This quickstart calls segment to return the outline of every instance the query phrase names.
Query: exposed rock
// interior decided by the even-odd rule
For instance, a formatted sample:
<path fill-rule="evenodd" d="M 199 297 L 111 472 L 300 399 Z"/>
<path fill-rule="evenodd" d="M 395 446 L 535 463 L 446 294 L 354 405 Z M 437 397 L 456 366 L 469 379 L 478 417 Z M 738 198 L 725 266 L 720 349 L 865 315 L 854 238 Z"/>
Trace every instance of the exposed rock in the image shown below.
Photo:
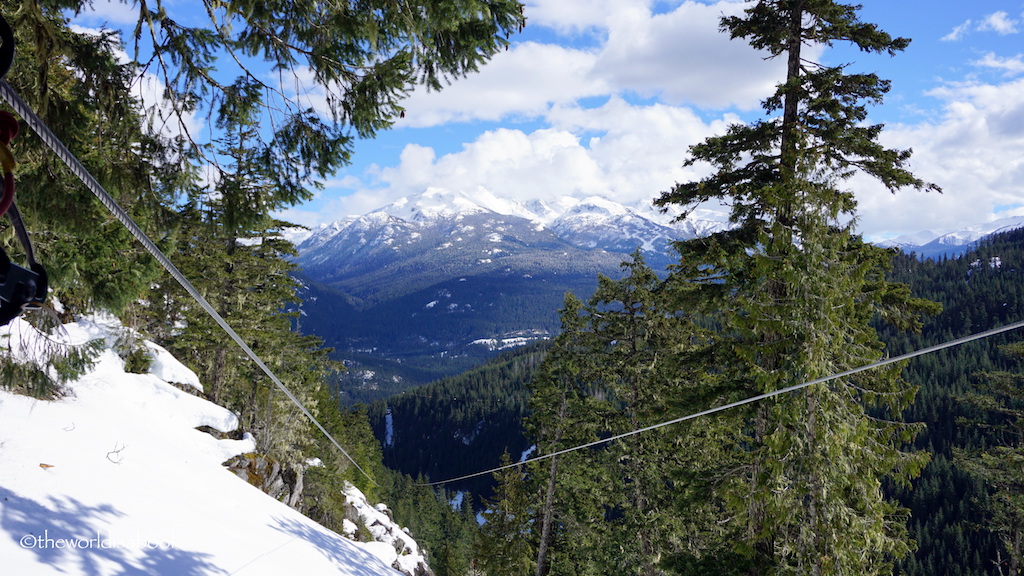
<path fill-rule="evenodd" d="M 378 544 L 367 549 L 397 570 L 408 576 L 435 576 L 427 562 L 425 551 L 420 550 L 417 543 L 407 531 L 395 523 L 390 510 L 383 503 L 372 507 L 358 488 L 348 484 L 345 491 L 347 503 L 344 526 L 346 531 L 345 536 L 358 541 L 370 541 Z"/>
<path fill-rule="evenodd" d="M 303 472 L 296 472 L 282 466 L 279 462 L 271 460 L 261 454 L 247 453 L 235 457 L 224 463 L 234 474 L 276 499 L 285 503 L 295 509 L 301 500 L 303 485 Z"/>

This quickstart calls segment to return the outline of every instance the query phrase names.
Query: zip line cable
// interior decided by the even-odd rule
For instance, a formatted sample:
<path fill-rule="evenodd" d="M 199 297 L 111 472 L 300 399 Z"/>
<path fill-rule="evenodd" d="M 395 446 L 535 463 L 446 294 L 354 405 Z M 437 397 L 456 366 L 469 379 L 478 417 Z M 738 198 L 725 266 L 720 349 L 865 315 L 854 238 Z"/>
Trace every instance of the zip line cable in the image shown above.
<path fill-rule="evenodd" d="M 10 105 L 69 168 L 148 251 L 179 283 L 244 352 L 360 472 L 375 485 L 380 486 L 374 480 L 337 441 L 233 329 L 133 220 L 125 210 L 121 208 L 69 149 L 63 144 L 5 80 L 0 80 L 0 96 Z"/>
<path fill-rule="evenodd" d="M 380 486 L 354 459 L 245 342 L 123 209 L 23 100 L 5 80 L 0 80 L 0 95 L 23 119 L 104 205 L 193 298 L 239 347 L 362 474 L 375 485 Z M 417 486 L 435 486 L 477 477 L 574 452 L 727 410 L 782 395 L 808 387 L 960 345 L 1024 327 L 1024 320 L 1014 323 L 849 370 L 759 395 L 624 433 L 518 462 L 470 474 L 435 482 L 413 484 Z"/>
<path fill-rule="evenodd" d="M 896 357 L 884 359 L 874 363 L 748 398 L 635 430 L 518 462 L 467 475 L 436 482 L 413 484 L 417 486 L 435 486 L 481 476 L 539 461 L 607 443 L 719 412 L 789 393 L 797 390 L 884 366 L 921 356 L 1024 327 L 1024 321 L 1019 321 L 1014 323 L 925 348 Z"/>
<path fill-rule="evenodd" d="M 5 80 L 0 80 L 0 95 L 26 122 L 71 170 L 148 251 L 195 300 L 244 352 L 359 471 L 375 485 L 379 485 L 355 460 L 309 411 L 211 305 L 106 191 L 77 158 L 52 132 Z M 767 399 L 833 380 L 960 345 L 1024 327 L 1024 320 L 1014 323 L 849 370 L 766 393 L 617 435 L 514 463 L 445 480 L 413 485 L 418 486 L 435 486 L 485 475 L 596 446 Z"/>
<path fill-rule="evenodd" d="M 245 353 L 360 472 L 375 485 L 379 485 L 336 440 L 233 329 L 117 203 L 31 109 L 5 80 L 0 80 L 0 95 L 26 122 L 88 188 L 217 323 Z M 1024 327 L 1024 320 L 1014 323 L 867 365 L 741 400 L 603 439 L 514 463 L 441 481 L 418 484 L 414 486 L 434 486 L 477 477 L 547 459 L 669 426 L 785 394 L 801 389 L 935 352 Z"/>

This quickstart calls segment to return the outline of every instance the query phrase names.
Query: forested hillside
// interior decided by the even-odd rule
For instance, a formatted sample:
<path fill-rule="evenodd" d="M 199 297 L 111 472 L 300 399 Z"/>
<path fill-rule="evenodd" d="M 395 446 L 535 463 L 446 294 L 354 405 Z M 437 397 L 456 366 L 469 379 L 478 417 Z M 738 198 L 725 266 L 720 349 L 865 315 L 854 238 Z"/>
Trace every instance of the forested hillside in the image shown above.
<path fill-rule="evenodd" d="M 919 387 L 918 397 L 906 413 L 906 419 L 927 424 L 914 445 L 931 453 L 931 461 L 910 490 L 897 490 L 901 500 L 911 511 L 910 530 L 920 549 L 900 567 L 907 575 L 947 574 L 952 566 L 957 574 L 1006 574 L 994 562 L 1000 549 L 991 519 L 984 514 L 992 502 L 984 481 L 955 461 L 955 451 L 989 448 L 1001 438 L 993 429 L 970 426 L 964 421 L 984 416 L 967 398 L 979 392 L 985 373 L 1003 370 L 1024 372 L 1022 362 L 1000 350 L 1001 346 L 1024 339 L 1022 332 L 1015 331 L 912 360 L 903 372 L 908 381 Z M 915 293 L 943 304 L 943 312 L 926 320 L 921 335 L 885 334 L 892 356 L 1024 319 L 1024 229 L 992 236 L 975 249 L 956 259 L 922 260 L 913 255 L 898 255 L 892 277 L 911 286 Z"/>
<path fill-rule="evenodd" d="M 857 230 L 857 199 L 846 186 L 857 172 L 889 191 L 939 189 L 909 171 L 910 151 L 883 146 L 882 125 L 868 123 L 867 106 L 882 101 L 891 84 L 876 75 L 833 64 L 809 47 L 846 43 L 854 51 L 895 57 L 911 44 L 859 19 L 860 7 L 829 0 L 751 2 L 720 20 L 720 29 L 755 53 L 785 63 L 762 105 L 767 117 L 726 127 L 687 149 L 684 180 L 662 193 L 655 205 L 684 217 L 706 204 L 728 207 L 730 225 L 675 243 L 670 270 L 652 270 L 638 249 L 617 275 L 582 276 L 582 259 L 559 262 L 559 277 L 508 272 L 417 284 L 386 310 L 361 310 L 348 292 L 307 317 L 301 298 L 323 287 L 302 285 L 281 212 L 311 199 L 350 160 L 357 146 L 406 116 L 400 102 L 421 84 L 436 91 L 485 65 L 526 21 L 518 0 L 371 1 L 355 11 L 347 3 L 212 1 L 193 13 L 176 2 L 128 3 L 126 34 L 71 25 L 86 1 L 0 2 L 19 46 L 6 81 L 38 115 L 9 146 L 18 161 L 18 201 L 53 290 L 47 307 L 24 316 L 43 332 L 61 330 L 58 321 L 97 311 L 118 316 L 115 365 L 146 374 L 156 360 L 144 341 L 159 342 L 199 376 L 205 397 L 238 419 L 228 436 L 250 438 L 254 449 L 232 465 L 247 482 L 331 529 L 345 531 L 347 482 L 385 500 L 428 549 L 436 576 L 521 574 L 782 576 L 1020 574 L 1024 547 L 1024 351 L 1010 334 L 740 405 L 734 404 L 1024 317 L 1024 232 L 1004 233 L 960 259 L 920 260 L 865 243 Z M 548 319 L 522 328 L 535 336 L 558 333 L 553 341 L 510 352 L 482 367 L 368 407 L 346 407 L 405 386 L 399 371 L 344 397 L 340 373 L 365 380 L 357 355 L 341 364 L 321 340 L 294 328 L 333 328 L 356 341 L 383 328 L 408 327 L 420 378 L 461 371 L 469 360 L 437 351 L 525 317 Z M 28 348 L 0 348 L 2 386 L 40 400 L 60 400 L 65 384 L 86 372 L 98 346 L 43 339 Z M 90 193 L 79 169 L 69 169 L 29 127 L 46 123 L 177 268 L 159 265 Z M 428 483 L 521 459 L 526 452 L 544 458 L 441 490 Z M 549 289 L 506 298 L 502 288 L 543 282 L 580 291 L 554 304 Z M 5 227 L 0 243 L 16 262 L 30 259 L 12 227 Z M 449 320 L 490 305 L 500 312 L 469 327 Z M 731 409 L 672 427 L 656 427 L 674 418 L 725 405 Z M 372 270 L 376 285 L 406 285 L 386 270 Z"/>
<path fill-rule="evenodd" d="M 516 461 L 529 447 L 521 425 L 527 409 L 527 384 L 536 374 L 550 343 L 539 343 L 523 348 L 503 353 L 485 364 L 454 377 L 445 378 L 426 386 L 417 387 L 370 406 L 368 413 L 377 439 L 381 442 L 385 464 L 404 473 L 437 481 L 477 472 L 487 467 L 498 465 L 505 451 Z M 467 491 L 477 496 L 489 496 L 493 478 L 484 476 L 470 480 L 446 484 L 446 489 Z M 472 502 L 479 507 L 480 500 Z"/>
<path fill-rule="evenodd" d="M 1000 370 L 1024 372 L 1020 358 L 1003 352 L 1000 346 L 1021 341 L 1023 334 L 1015 331 L 914 359 L 903 369 L 904 378 L 919 389 L 915 402 L 904 412 L 904 420 L 926 424 L 912 445 L 932 458 L 910 488 L 899 488 L 890 483 L 885 488 L 910 510 L 910 535 L 917 543 L 917 550 L 897 566 L 896 573 L 921 576 L 944 573 L 982 576 L 1002 574 L 993 560 L 1000 555 L 1000 542 L 986 514 L 992 500 L 984 481 L 955 460 L 956 450 L 968 451 L 991 447 L 999 438 L 994 431 L 971 426 L 968 421 L 984 414 L 966 399 L 980 391 L 984 373 Z M 528 380 L 534 377 L 546 348 L 507 354 L 477 370 L 413 390 L 372 406 L 369 413 L 375 434 L 382 443 L 386 462 L 402 462 L 401 471 L 435 480 L 459 476 L 497 465 L 506 449 L 526 442 L 520 419 L 525 413 Z M 889 280 L 906 283 L 913 292 L 943 305 L 941 312 L 925 319 L 920 333 L 902 333 L 879 325 L 891 357 L 1024 319 L 1024 229 L 990 237 L 960 258 L 922 259 L 914 254 L 895 253 Z M 453 483 L 449 488 L 467 490 L 479 496 L 489 494 L 494 480 Z M 686 426 L 679 425 L 665 434 L 680 434 Z M 392 411 L 391 435 L 388 431 L 387 409 Z M 474 429 L 480 434 L 465 442 Z M 510 448 L 513 461 L 520 455 Z"/>

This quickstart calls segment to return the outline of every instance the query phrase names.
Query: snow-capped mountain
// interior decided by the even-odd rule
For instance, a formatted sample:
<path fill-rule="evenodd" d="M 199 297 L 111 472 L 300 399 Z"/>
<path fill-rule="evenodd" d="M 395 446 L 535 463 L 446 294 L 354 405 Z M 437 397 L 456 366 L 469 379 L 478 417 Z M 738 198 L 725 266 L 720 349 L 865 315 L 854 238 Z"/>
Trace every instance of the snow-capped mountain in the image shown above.
<path fill-rule="evenodd" d="M 682 223 L 673 223 L 671 215 L 662 214 L 646 206 L 630 207 L 603 197 L 574 198 L 564 197 L 551 201 L 537 199 L 524 202 L 500 198 L 481 187 L 471 193 L 430 187 L 419 195 L 403 198 L 368 214 L 335 222 L 316 230 L 299 245 L 299 262 L 310 275 L 319 276 L 331 268 L 341 270 L 368 256 L 380 257 L 384 248 L 390 252 L 390 261 L 427 244 L 424 240 L 443 236 L 448 239 L 433 246 L 437 251 L 452 247 L 492 256 L 507 251 L 502 245 L 505 241 L 545 244 L 564 242 L 578 249 L 627 254 L 638 248 L 651 257 L 658 258 L 668 255 L 670 242 L 709 233 L 726 227 L 726 214 L 707 211 Z M 489 230 L 485 237 L 472 238 L 471 231 L 482 227 Z M 482 240 L 484 249 L 474 244 L 473 240 Z"/>
<path fill-rule="evenodd" d="M 880 245 L 898 248 L 905 252 L 914 252 L 923 257 L 954 256 L 965 252 L 983 238 L 991 235 L 1024 227 L 1024 215 L 999 219 L 991 222 L 964 227 L 958 230 L 933 232 L 925 231 L 904 235 L 877 243 Z"/>
<path fill-rule="evenodd" d="M 651 267 L 662 270 L 670 261 L 670 242 L 725 227 L 725 215 L 708 212 L 682 225 L 648 206 L 631 206 L 599 197 L 521 201 L 498 197 L 485 189 L 459 191 L 431 188 L 364 215 L 345 219 L 313 231 L 298 247 L 298 263 L 309 292 L 300 323 L 303 330 L 322 337 L 349 360 L 354 353 L 399 359 L 405 368 L 416 363 L 414 357 L 437 366 L 437 359 L 490 354 L 500 346 L 483 345 L 484 341 L 525 343 L 554 334 L 560 326 L 557 313 L 568 290 L 585 299 L 595 289 L 598 275 L 618 276 L 630 253 L 640 248 Z M 349 370 L 362 387 L 397 386 L 380 366 Z M 459 364 L 446 360 L 443 365 L 454 370 Z"/>
<path fill-rule="evenodd" d="M 667 253 L 670 241 L 690 236 L 687 230 L 654 220 L 621 204 L 602 198 L 561 198 L 552 202 L 540 201 L 522 202 L 499 198 L 482 187 L 470 193 L 431 188 L 418 195 L 404 198 L 365 215 L 340 221 L 318 229 L 299 245 L 299 264 L 310 279 L 344 289 L 348 295 L 360 302 L 372 303 L 428 286 L 444 277 L 474 275 L 504 271 L 532 274 L 554 270 L 591 272 L 613 270 L 624 256 L 639 247 L 655 258 Z"/>

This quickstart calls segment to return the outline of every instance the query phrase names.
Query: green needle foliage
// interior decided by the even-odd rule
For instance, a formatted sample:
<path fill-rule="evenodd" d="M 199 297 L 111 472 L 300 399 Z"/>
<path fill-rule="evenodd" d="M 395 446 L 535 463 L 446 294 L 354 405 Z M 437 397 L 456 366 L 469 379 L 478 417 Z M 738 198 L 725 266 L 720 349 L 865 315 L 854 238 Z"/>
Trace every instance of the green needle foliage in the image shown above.
<path fill-rule="evenodd" d="M 476 70 L 507 44 L 506 38 L 524 23 L 518 0 L 359 0 L 348 2 L 297 2 L 286 0 L 205 1 L 200 14 L 176 14 L 174 5 L 158 0 L 138 3 L 138 18 L 133 37 L 134 54 L 141 68 L 163 79 L 172 107 L 162 120 L 178 123 L 196 152 L 216 164 L 199 135 L 188 132 L 188 116 L 205 114 L 223 129 L 223 111 L 249 109 L 263 117 L 263 130 L 248 143 L 254 155 L 273 168 L 271 183 L 289 204 L 310 199 L 317 182 L 348 162 L 357 138 L 371 138 L 405 113 L 399 102 L 420 82 L 433 90 Z M 226 79 L 220 68 L 237 72 L 234 80 Z M 269 66 L 275 77 L 272 81 L 261 71 Z"/>
<path fill-rule="evenodd" d="M 786 77 L 763 103 L 769 119 L 730 127 L 727 133 L 692 147 L 687 165 L 710 163 L 715 172 L 700 181 L 678 184 L 656 203 L 691 208 L 710 200 L 730 207 L 732 230 L 677 244 L 681 259 L 669 280 L 680 287 L 678 308 L 695 311 L 716 327 L 702 355 L 692 360 L 743 396 L 751 396 L 870 363 L 882 357 L 882 345 L 870 323 L 876 314 L 903 328 L 919 327 L 918 314 L 933 308 L 883 279 L 891 255 L 862 242 L 854 231 L 856 206 L 853 192 L 840 185 L 858 170 L 871 175 L 889 188 L 936 189 L 905 169 L 910 151 L 885 149 L 877 140 L 881 125 L 866 125 L 866 105 L 880 101 L 890 85 L 872 74 L 848 74 L 845 66 L 829 67 L 807 61 L 801 52 L 806 45 L 848 42 L 867 52 L 899 53 L 910 40 L 894 38 L 857 18 L 857 7 L 827 0 L 758 1 L 740 16 L 723 18 L 722 30 L 773 57 L 786 57 Z M 713 569 L 726 573 L 767 574 L 879 574 L 891 572 L 893 561 L 913 549 L 905 528 L 906 512 L 883 496 L 881 485 L 886 478 L 905 484 L 919 472 L 927 456 L 902 450 L 918 428 L 897 421 L 916 393 L 900 379 L 898 367 L 808 388 L 801 392 L 734 413 L 727 426 L 744 432 L 732 445 L 736 465 L 700 482 L 721 507 L 713 530 L 728 529 L 735 543 L 727 555 L 700 549 L 679 558 L 679 566 L 715 564 L 714 557 L 727 559 Z"/>
<path fill-rule="evenodd" d="M 154 239 L 162 243 L 169 229 L 169 203 L 189 176 L 174 143 L 147 130 L 142 111 L 132 89 L 135 68 L 118 55 L 119 41 L 113 33 L 95 35 L 72 32 L 62 11 L 67 3 L 33 2 L 0 2 L 0 8 L 16 34 L 16 58 L 6 80 L 110 193 Z M 118 312 L 141 295 L 158 275 L 159 266 L 23 122 L 21 131 L 11 144 L 18 163 L 16 199 L 36 247 L 37 257 L 47 270 L 53 294 L 70 313 L 100 308 Z M 21 252 L 9 229 L 3 235 L 4 246 L 14 255 Z"/>

